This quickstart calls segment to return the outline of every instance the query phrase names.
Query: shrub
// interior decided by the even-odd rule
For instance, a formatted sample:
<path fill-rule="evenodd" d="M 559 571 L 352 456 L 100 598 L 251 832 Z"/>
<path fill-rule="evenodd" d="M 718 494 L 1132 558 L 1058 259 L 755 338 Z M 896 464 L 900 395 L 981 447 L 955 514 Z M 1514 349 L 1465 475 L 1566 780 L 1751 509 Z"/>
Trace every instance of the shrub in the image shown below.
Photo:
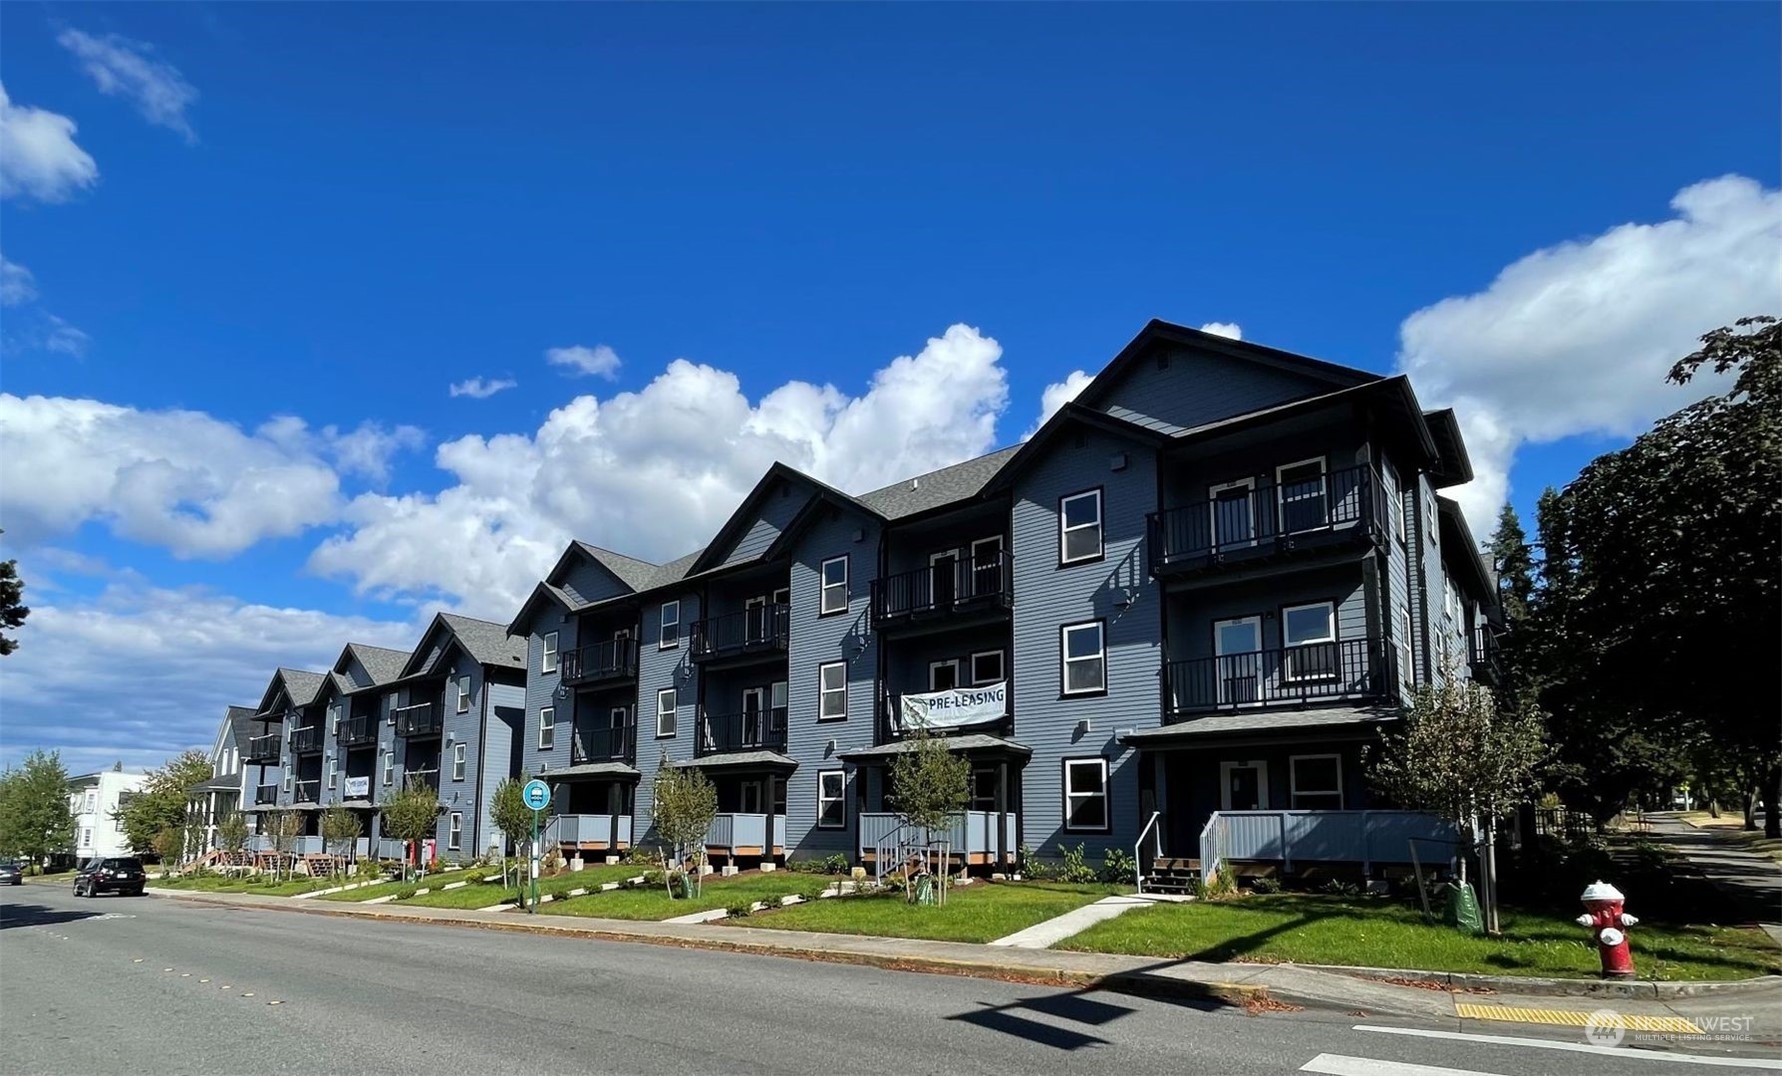
<path fill-rule="evenodd" d="M 838 852 L 826 857 L 823 863 L 825 872 L 831 875 L 842 875 L 849 872 L 852 865 L 848 856 Z"/>
<path fill-rule="evenodd" d="M 1264 876 L 1254 879 L 1251 883 L 1251 890 L 1257 894 L 1279 894 L 1282 890 L 1282 884 L 1278 878 L 1271 876 Z"/>
<path fill-rule="evenodd" d="M 356 868 L 356 875 L 359 879 L 368 880 L 380 877 L 383 873 L 381 866 L 375 858 L 369 856 L 358 860 Z"/>
<path fill-rule="evenodd" d="M 1100 875 L 1100 881 L 1115 884 L 1134 882 L 1136 877 L 1137 865 L 1133 858 L 1121 848 L 1109 848 L 1104 857 L 1104 865 Z"/>
<path fill-rule="evenodd" d="M 1056 876 L 1056 869 L 1048 862 L 1038 857 L 1031 847 L 1023 845 L 1019 853 L 1019 860 L 1023 877 L 1033 881 L 1047 880 Z"/>
<path fill-rule="evenodd" d="M 801 887 L 799 894 L 805 901 L 813 901 L 820 898 L 830 887 L 826 884 L 812 884 Z"/>
<path fill-rule="evenodd" d="M 399 888 L 394 896 L 394 900 L 399 902 L 413 898 L 416 894 L 419 887 L 411 885 Z"/>
<path fill-rule="evenodd" d="M 752 914 L 752 902 L 742 901 L 726 905 L 726 915 L 730 918 L 745 918 Z"/>
<path fill-rule="evenodd" d="M 647 888 L 652 888 L 663 884 L 663 872 L 659 869 L 653 869 L 645 872 L 642 876 L 642 881 L 637 885 Z"/>
<path fill-rule="evenodd" d="M 1064 882 L 1078 884 L 1094 882 L 1097 878 L 1097 872 L 1086 864 L 1085 857 L 1085 844 L 1079 843 L 1074 849 L 1068 846 L 1061 846 L 1062 864 L 1057 877 Z"/>
<path fill-rule="evenodd" d="M 1352 897 L 1358 895 L 1360 891 L 1358 886 L 1348 880 L 1340 878 L 1331 878 L 1325 882 L 1321 889 L 1326 894 L 1339 897 Z"/>

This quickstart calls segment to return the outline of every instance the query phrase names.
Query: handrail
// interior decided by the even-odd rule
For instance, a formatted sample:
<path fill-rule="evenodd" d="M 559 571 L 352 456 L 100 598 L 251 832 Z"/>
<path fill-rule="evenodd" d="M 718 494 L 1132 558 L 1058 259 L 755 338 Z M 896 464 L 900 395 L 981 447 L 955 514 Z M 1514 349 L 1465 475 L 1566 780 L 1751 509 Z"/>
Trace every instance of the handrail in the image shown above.
<path fill-rule="evenodd" d="M 888 575 L 871 584 L 871 607 L 875 618 L 881 620 L 918 614 L 946 612 L 966 608 L 1008 608 L 1012 601 L 1012 556 L 1000 550 L 987 556 L 958 558 Z"/>
<path fill-rule="evenodd" d="M 1208 819 L 1201 832 L 1200 839 L 1200 852 L 1202 863 L 1201 875 L 1203 884 L 1210 885 L 1216 876 L 1222 863 L 1223 851 L 1223 841 L 1214 846 L 1208 838 L 1216 829 L 1222 838 L 1224 830 L 1224 823 L 1219 812 L 1215 812 Z"/>
<path fill-rule="evenodd" d="M 1206 497 L 1150 514 L 1147 519 L 1154 568 L 1290 546 L 1307 537 L 1355 529 L 1368 532 L 1383 526 L 1388 513 L 1382 484 L 1369 463 L 1325 472 L 1316 477 L 1280 485 L 1265 476 L 1245 477 L 1252 485 L 1227 487 L 1227 495 Z"/>
<path fill-rule="evenodd" d="M 773 603 L 755 605 L 736 612 L 707 617 L 693 622 L 691 629 L 691 657 L 700 658 L 759 650 L 784 650 L 789 643 L 789 605 Z"/>
<path fill-rule="evenodd" d="M 1388 694 L 1396 684 L 1392 650 L 1377 638 L 1358 638 L 1168 662 L 1165 666 L 1166 712 L 1171 715 L 1191 712 L 1322 699 L 1369 697 Z"/>
<path fill-rule="evenodd" d="M 613 639 L 589 644 L 564 652 L 559 659 L 562 682 L 573 684 L 612 678 L 636 676 L 638 667 L 638 640 L 630 636 L 620 636 Z"/>
<path fill-rule="evenodd" d="M 1134 847 L 1135 883 L 1138 893 L 1143 893 L 1144 872 L 1142 854 L 1144 840 L 1147 833 L 1153 834 L 1155 843 L 1153 862 L 1162 856 L 1161 831 L 1158 825 L 1162 812 L 1154 810 L 1149 819 L 1138 835 Z"/>
<path fill-rule="evenodd" d="M 432 735 L 443 731 L 443 716 L 436 701 L 429 701 L 392 708 L 391 713 L 397 735 L 403 737 Z"/>

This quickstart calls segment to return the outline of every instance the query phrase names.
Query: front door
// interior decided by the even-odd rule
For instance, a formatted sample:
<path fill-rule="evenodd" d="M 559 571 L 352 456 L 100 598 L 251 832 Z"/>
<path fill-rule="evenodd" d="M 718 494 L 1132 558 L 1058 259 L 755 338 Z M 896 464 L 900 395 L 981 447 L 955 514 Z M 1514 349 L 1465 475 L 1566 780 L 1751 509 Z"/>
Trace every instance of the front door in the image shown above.
<path fill-rule="evenodd" d="M 1223 706 L 1258 702 L 1261 676 L 1261 623 L 1258 617 L 1245 617 L 1218 621 L 1213 624 L 1215 652 L 1213 679 L 1217 702 Z M 1198 704 L 1201 700 L 1191 700 Z"/>
<path fill-rule="evenodd" d="M 1227 762 L 1221 764 L 1222 782 L 1222 811 L 1250 811 L 1264 809 L 1267 801 L 1267 775 L 1266 762 Z"/>
<path fill-rule="evenodd" d="M 759 687 L 744 689 L 742 696 L 742 742 L 740 746 L 747 747 L 759 746 L 763 738 L 763 723 L 766 717 L 766 689 Z"/>
<path fill-rule="evenodd" d="M 767 637 L 768 621 L 766 596 L 758 596 L 745 600 L 745 644 L 753 645 L 765 641 Z"/>
<path fill-rule="evenodd" d="M 1252 545 L 1256 537 L 1256 525 L 1254 509 L 1254 480 L 1244 479 L 1235 482 L 1212 486 L 1209 490 L 1211 517 L 1211 552 L 1215 554 L 1227 549 Z"/>
<path fill-rule="evenodd" d="M 764 792 L 761 780 L 746 780 L 741 783 L 740 790 L 740 799 L 741 813 L 748 814 L 759 814 L 763 813 Z"/>

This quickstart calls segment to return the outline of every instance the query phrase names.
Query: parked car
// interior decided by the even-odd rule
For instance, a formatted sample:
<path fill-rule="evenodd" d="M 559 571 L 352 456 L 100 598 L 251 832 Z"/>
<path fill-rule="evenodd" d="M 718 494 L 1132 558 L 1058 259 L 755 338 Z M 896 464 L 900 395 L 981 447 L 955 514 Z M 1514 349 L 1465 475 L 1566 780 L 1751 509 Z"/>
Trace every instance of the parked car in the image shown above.
<path fill-rule="evenodd" d="M 93 897 L 108 891 L 131 896 L 143 895 L 146 878 L 141 860 L 134 857 L 107 857 L 91 860 L 79 870 L 73 882 L 74 896 Z"/>
<path fill-rule="evenodd" d="M 0 861 L 0 883 L 14 885 L 21 885 L 24 873 L 22 865 L 15 861 Z"/>

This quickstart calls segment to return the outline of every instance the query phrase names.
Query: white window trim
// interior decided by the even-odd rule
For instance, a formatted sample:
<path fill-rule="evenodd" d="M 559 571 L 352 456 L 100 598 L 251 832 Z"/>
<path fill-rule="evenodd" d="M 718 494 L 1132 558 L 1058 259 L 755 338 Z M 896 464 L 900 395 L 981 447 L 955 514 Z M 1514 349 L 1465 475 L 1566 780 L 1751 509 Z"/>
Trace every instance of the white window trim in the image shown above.
<path fill-rule="evenodd" d="M 943 668 L 952 668 L 954 672 L 954 688 L 965 686 L 965 679 L 961 674 L 961 660 L 954 658 L 934 661 L 929 663 L 928 676 L 929 691 L 951 690 L 938 687 L 936 673 Z"/>
<path fill-rule="evenodd" d="M 288 768 L 283 775 L 283 791 L 288 794 L 292 792 L 294 778 L 291 771 Z"/>
<path fill-rule="evenodd" d="M 847 782 L 845 770 L 836 769 L 817 771 L 817 820 L 816 825 L 817 829 L 834 830 L 845 829 L 847 825 Z M 842 786 L 839 795 L 832 797 L 824 795 L 824 779 L 832 775 L 840 777 Z M 838 803 L 842 809 L 840 821 L 828 823 L 824 822 L 824 806 L 829 803 Z"/>
<path fill-rule="evenodd" d="M 971 541 L 970 556 L 974 568 L 981 569 L 1003 551 L 1003 536 L 999 534 Z M 984 552 L 984 547 L 988 547 L 988 552 Z"/>
<path fill-rule="evenodd" d="M 821 562 L 819 570 L 820 596 L 819 614 L 824 616 L 846 613 L 849 607 L 850 564 L 848 555 L 843 555 L 826 559 Z M 827 568 L 836 562 L 842 566 L 842 576 L 839 583 L 830 583 Z M 830 599 L 831 589 L 840 588 L 840 604 L 831 608 Z"/>
<path fill-rule="evenodd" d="M 448 833 L 447 850 L 452 851 L 460 850 L 461 846 L 463 817 L 461 812 L 450 812 L 448 820 Z"/>
<path fill-rule="evenodd" d="M 1313 808 L 1299 808 L 1298 797 L 1302 795 L 1329 796 L 1334 794 L 1338 799 L 1337 807 L 1327 809 L 1340 810 L 1344 801 L 1344 782 L 1341 755 L 1332 753 L 1289 756 L 1290 796 L 1290 808 L 1296 810 Z M 1297 763 L 1303 760 L 1334 760 L 1337 782 L 1335 790 L 1309 790 L 1302 793 L 1298 786 L 1297 775 Z"/>
<path fill-rule="evenodd" d="M 1277 502 L 1277 532 L 1282 533 L 1289 533 L 1284 523 L 1286 500 L 1282 475 L 1288 470 L 1313 464 L 1318 465 L 1320 478 L 1320 496 L 1328 498 L 1329 493 L 1328 478 L 1329 471 L 1325 457 L 1321 456 L 1278 465 L 1275 469 L 1275 483 Z M 1312 529 L 1319 529 L 1329 526 L 1331 520 L 1327 519 L 1322 523 Z"/>
<path fill-rule="evenodd" d="M 541 707 L 538 742 L 538 750 L 554 750 L 555 714 L 555 706 Z"/>
<path fill-rule="evenodd" d="M 1335 601 L 1318 601 L 1281 607 L 1281 623 L 1283 659 L 1283 680 L 1290 682 L 1300 682 L 1337 679 L 1342 675 L 1340 667 L 1327 674 L 1293 675 L 1291 656 L 1288 652 L 1295 647 L 1324 644 L 1334 644 L 1339 642 L 1338 622 L 1338 611 Z M 1290 613 L 1301 610 L 1322 608 L 1328 611 L 1328 637 L 1315 639 L 1304 639 L 1289 644 L 1287 638 L 1287 620 Z"/>
<path fill-rule="evenodd" d="M 338 769 L 338 761 L 332 758 L 328 760 L 328 769 L 327 788 L 332 791 L 337 787 Z"/>
<path fill-rule="evenodd" d="M 662 603 L 660 608 L 658 628 L 658 650 L 664 650 L 678 648 L 680 617 L 680 603 L 679 599 Z M 673 613 L 672 619 L 669 614 L 672 609 Z"/>
<path fill-rule="evenodd" d="M 466 779 L 467 767 L 467 744 L 460 742 L 453 745 L 452 766 L 452 781 L 462 781 Z"/>
<path fill-rule="evenodd" d="M 1231 804 L 1231 774 L 1233 770 L 1251 768 L 1256 769 L 1258 775 L 1257 788 L 1258 810 L 1268 809 L 1269 800 L 1268 787 L 1269 770 L 1266 760 L 1249 760 L 1247 761 L 1224 761 L 1220 762 L 1221 810 L 1226 811 L 1234 810 Z"/>
<path fill-rule="evenodd" d="M 541 673 L 554 673 L 558 671 L 558 648 L 559 632 L 545 632 L 542 638 Z"/>
<path fill-rule="evenodd" d="M 1090 695 L 1108 692 L 1108 675 L 1106 625 L 1102 620 L 1060 625 L 1060 681 L 1061 695 Z M 1095 687 L 1071 689 L 1069 672 L 1072 662 L 1098 661 L 1101 668 L 1101 683 Z M 1074 658 L 1069 657 L 1069 639 L 1072 632 L 1094 627 L 1098 633 L 1099 647 L 1094 657 L 1085 656 Z"/>
<path fill-rule="evenodd" d="M 1059 564 L 1064 565 L 1101 560 L 1105 554 L 1104 509 L 1101 489 L 1094 489 L 1061 496 L 1058 502 L 1059 536 Z M 1066 556 L 1068 546 L 1067 537 L 1071 532 L 1086 530 L 1092 527 L 1096 530 L 1097 544 L 1094 553 L 1071 557 Z M 1072 502 L 1093 497 L 1096 509 L 1094 522 L 1069 526 L 1067 522 L 1067 505 Z"/>
<path fill-rule="evenodd" d="M 383 752 L 382 775 L 382 784 L 386 787 L 392 787 L 395 768 L 393 751 L 387 751 Z"/>
<path fill-rule="evenodd" d="M 817 720 L 821 722 L 843 721 L 847 719 L 849 685 L 847 673 L 847 663 L 844 661 L 821 663 L 818 668 L 819 707 Z M 841 684 L 839 688 L 829 688 L 824 685 L 825 672 L 832 669 L 839 669 L 841 673 Z M 841 706 L 839 714 L 831 714 L 826 711 L 829 698 L 837 694 L 841 695 Z"/>
<path fill-rule="evenodd" d="M 1232 656 L 1236 654 L 1250 653 L 1262 650 L 1261 617 L 1254 615 L 1214 620 L 1213 625 L 1214 654 L 1215 658 Z M 1256 644 L 1254 651 L 1235 651 L 1228 654 L 1221 650 L 1222 640 L 1220 629 L 1224 625 L 1247 624 L 1253 625 Z"/>
<path fill-rule="evenodd" d="M 1401 680 L 1405 683 L 1414 687 L 1416 683 L 1416 669 L 1414 651 L 1414 626 L 1410 607 L 1402 607 L 1401 637 L 1398 644 L 1400 660 L 1403 665 Z"/>
<path fill-rule="evenodd" d="M 1064 801 L 1063 829 L 1067 832 L 1096 833 L 1107 833 L 1112 831 L 1112 810 L 1108 760 L 1104 757 L 1080 757 L 1062 759 L 1062 781 Z M 1104 825 L 1093 827 L 1079 827 L 1070 825 L 1072 800 L 1099 798 L 1103 802 Z M 1099 768 L 1101 776 L 1100 792 L 1077 794 L 1072 787 L 1072 776 L 1074 767 L 1093 764 Z"/>
<path fill-rule="evenodd" d="M 678 697 L 675 688 L 659 689 L 656 698 L 656 739 L 674 738 L 678 733 Z M 663 716 L 670 717 L 669 732 L 663 732 Z M 670 704 L 665 711 L 663 704 L 665 698 Z"/>
<path fill-rule="evenodd" d="M 456 713 L 469 713 L 470 707 L 471 689 L 470 678 L 467 674 L 457 680 L 457 692 Z"/>
<path fill-rule="evenodd" d="M 1007 677 L 1007 665 L 1006 652 L 1001 649 L 985 650 L 970 654 L 969 665 L 971 686 L 977 687 L 1004 681 Z M 983 679 L 977 675 L 977 662 L 980 657 L 996 656 L 1000 672 L 998 676 L 993 679 Z"/>

